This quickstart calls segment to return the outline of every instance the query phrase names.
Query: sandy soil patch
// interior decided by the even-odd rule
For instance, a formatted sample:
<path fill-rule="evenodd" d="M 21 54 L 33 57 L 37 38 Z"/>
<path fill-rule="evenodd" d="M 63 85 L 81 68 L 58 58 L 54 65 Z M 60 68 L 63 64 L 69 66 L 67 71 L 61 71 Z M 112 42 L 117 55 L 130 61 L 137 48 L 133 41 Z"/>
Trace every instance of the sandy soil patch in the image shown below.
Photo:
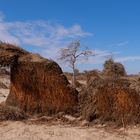
<path fill-rule="evenodd" d="M 140 138 L 140 128 L 135 127 L 124 131 L 123 129 L 115 130 L 105 130 L 104 128 L 96 127 L 89 128 L 85 127 L 76 127 L 61 125 L 52 125 L 52 126 L 45 124 L 30 124 L 23 122 L 16 121 L 18 122 L 16 122 L 6 121 L 0 123 L 0 139 L 5 140 L 95 140 L 133 140 L 139 140 Z"/>

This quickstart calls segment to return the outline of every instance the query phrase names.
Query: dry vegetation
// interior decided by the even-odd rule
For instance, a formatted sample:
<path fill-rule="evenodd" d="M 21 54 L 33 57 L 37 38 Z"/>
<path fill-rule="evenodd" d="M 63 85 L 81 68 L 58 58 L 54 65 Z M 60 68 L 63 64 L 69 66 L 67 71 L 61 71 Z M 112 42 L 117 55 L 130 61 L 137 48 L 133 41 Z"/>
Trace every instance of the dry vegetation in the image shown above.
<path fill-rule="evenodd" d="M 12 45 L 2 43 L 0 47 L 5 53 L 0 54 L 1 60 L 1 66 L 6 64 L 11 67 L 10 82 L 11 82 L 10 89 L 10 93 L 6 101 L 6 105 L 10 106 L 17 107 L 22 111 L 32 114 L 41 113 L 47 115 L 52 115 L 56 114 L 60 112 L 64 112 L 71 115 L 80 117 L 80 116 L 90 122 L 95 122 L 104 123 L 110 121 L 119 125 L 135 124 L 139 123 L 140 107 L 140 84 L 139 79 L 132 80 L 127 76 L 123 65 L 115 62 L 111 59 L 110 59 L 105 62 L 103 71 L 101 72 L 97 70 L 87 71 L 85 73 L 81 73 L 77 72 L 76 75 L 77 77 L 76 86 L 79 92 L 79 96 L 77 90 L 71 87 L 65 75 L 67 76 L 70 81 L 71 81 L 72 74 L 68 73 L 63 74 L 62 70 L 55 62 L 42 58 L 41 56 L 24 51 L 24 50 Z M 3 88 L 8 88 L 1 82 L 0 85 Z M 80 81 L 86 81 L 84 84 Z"/>
<path fill-rule="evenodd" d="M 27 118 L 27 115 L 19 109 L 16 107 L 9 106 L 1 104 L 0 105 L 0 121 L 9 120 L 22 120 Z"/>
<path fill-rule="evenodd" d="M 140 84 L 138 76 L 128 76 L 123 65 L 119 63 L 115 62 L 111 59 L 110 59 L 105 62 L 103 71 L 101 72 L 97 70 L 89 71 L 84 72 L 86 73 L 79 73 L 77 76 L 78 81 L 80 81 L 80 78 L 86 80 L 86 85 L 80 86 L 81 90 L 79 90 L 79 97 L 80 115 L 81 115 L 83 119 L 85 119 L 90 122 L 99 123 L 104 123 L 111 122 L 117 125 L 125 126 L 129 124 L 138 124 L 140 121 L 139 122 L 140 114 Z M 67 76 L 70 80 L 70 74 L 66 73 Z M 79 89 L 78 85 L 77 88 Z"/>
<path fill-rule="evenodd" d="M 104 64 L 103 75 L 114 77 L 126 76 L 126 72 L 124 67 L 121 63 L 115 62 L 111 59 L 107 60 Z"/>
<path fill-rule="evenodd" d="M 90 123 L 87 121 L 82 120 L 81 117 L 76 118 L 69 115 L 65 115 L 64 113 L 59 113 L 58 115 L 52 116 L 39 116 L 41 115 L 26 117 L 28 116 L 22 113 L 18 108 L 12 107 L 7 107 L 3 105 L 0 105 L 1 108 L 3 113 L 3 118 L 1 114 L 1 119 L 2 117 L 0 124 L 0 136 L 2 140 L 32 140 L 30 139 L 36 140 L 40 140 L 38 139 L 44 140 L 48 139 L 53 140 L 55 139 L 60 140 L 83 140 L 87 139 L 89 140 L 93 140 L 93 137 L 98 140 L 98 139 L 111 140 L 122 140 L 126 139 L 129 140 L 133 139 L 138 140 L 140 139 L 139 132 L 140 131 L 138 126 L 136 127 L 135 125 L 124 129 L 120 128 L 115 129 L 114 126 L 99 125 Z M 5 86 L 9 87 L 9 79 L 7 75 L 3 75 L 0 79 L 4 84 Z M 3 89 L 2 93 L 6 95 L 8 94 Z M 4 121 L 8 120 L 10 121 Z M 20 121 L 14 121 L 18 120 Z M 11 121 L 10 120 L 15 120 Z"/>
<path fill-rule="evenodd" d="M 125 125 L 130 123 L 133 124 L 139 123 L 140 107 L 140 97 L 139 92 L 138 94 L 136 90 L 130 88 L 131 83 L 129 83 L 129 81 L 125 79 L 117 79 L 103 78 L 105 79 L 98 78 L 94 78 L 96 79 L 91 79 L 88 85 L 87 84 L 87 89 L 81 93 L 80 94 L 79 96 L 80 100 L 82 114 L 84 118 L 90 121 L 95 121 L 93 120 L 99 119 L 101 123 L 108 121 L 111 121 L 116 123 L 117 124 Z"/>
<path fill-rule="evenodd" d="M 65 76 L 58 64 L 52 61 L 42 58 L 41 56 L 29 53 L 17 47 L 6 44 L 0 44 L 0 50 L 4 50 L 5 54 L 0 52 L 0 64 L 4 66 L 10 66 L 11 69 L 10 78 L 11 85 L 9 86 L 10 83 L 3 79 L 9 79 L 9 73 L 3 70 L 1 71 L 0 78 L 0 99 L 1 99 L 3 95 L 6 100 L 6 105 L 4 102 L 0 104 L 0 121 L 9 120 L 17 120 L 30 119 L 27 122 L 34 117 L 34 114 L 38 114 L 34 122 L 36 123 L 54 124 L 54 122 L 58 124 L 62 123 L 63 125 L 67 124 L 71 125 L 84 126 L 97 126 L 94 124 L 111 124 L 117 126 L 121 126 L 125 127 L 129 125 L 133 125 L 134 126 L 140 123 L 140 79 L 136 74 L 135 76 L 131 75 L 132 76 L 127 75 L 125 70 L 122 64 L 114 62 L 112 59 L 108 60 L 105 62 L 103 71 L 101 72 L 97 70 L 87 71 L 83 73 L 77 73 L 77 79 L 76 84 L 77 90 L 71 87 L 69 83 L 71 81 L 72 73 L 65 73 Z M 8 95 L 7 90 L 9 90 L 10 86 L 10 94 Z M 79 131 L 77 128 L 75 131 Z M 7 95 L 9 97 L 6 99 Z M 4 100 L 0 100 L 2 102 Z"/>

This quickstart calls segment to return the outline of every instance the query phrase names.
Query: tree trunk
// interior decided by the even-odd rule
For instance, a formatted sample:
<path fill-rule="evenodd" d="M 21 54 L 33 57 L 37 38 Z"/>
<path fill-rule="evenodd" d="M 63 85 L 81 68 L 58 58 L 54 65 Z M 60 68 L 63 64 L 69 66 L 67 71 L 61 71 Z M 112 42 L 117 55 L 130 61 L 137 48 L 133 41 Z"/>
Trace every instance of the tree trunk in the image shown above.
<path fill-rule="evenodd" d="M 72 80 L 72 85 L 75 89 L 76 85 L 75 84 L 76 79 L 75 75 L 76 77 L 75 72 L 75 66 L 74 62 L 72 67 L 73 71 L 73 75 Z"/>

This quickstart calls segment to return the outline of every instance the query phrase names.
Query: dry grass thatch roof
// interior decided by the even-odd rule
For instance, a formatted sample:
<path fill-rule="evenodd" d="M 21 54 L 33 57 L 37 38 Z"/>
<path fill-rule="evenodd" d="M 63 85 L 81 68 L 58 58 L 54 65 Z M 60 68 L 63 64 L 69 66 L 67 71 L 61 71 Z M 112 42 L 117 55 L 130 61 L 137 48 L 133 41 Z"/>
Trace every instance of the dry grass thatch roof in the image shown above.
<path fill-rule="evenodd" d="M 0 65 L 3 66 L 7 66 L 8 64 L 8 66 L 15 62 L 17 59 L 19 57 L 23 55 L 28 54 L 28 52 L 19 47 L 17 47 L 17 46 L 6 43 L 0 42 Z"/>
<path fill-rule="evenodd" d="M 3 66 L 7 66 L 7 65 L 9 66 L 17 62 L 17 61 L 22 62 L 20 61 L 33 62 L 42 62 L 48 60 L 43 58 L 38 54 L 34 54 L 30 53 L 23 49 L 19 47 L 14 45 L 1 42 L 0 43 L 0 65 Z"/>
<path fill-rule="evenodd" d="M 122 78 L 118 79 L 114 78 L 94 78 L 88 83 L 87 88 L 86 90 L 81 93 L 80 92 L 79 99 L 81 107 L 82 116 L 86 119 L 90 121 L 97 120 L 98 118 L 101 122 L 108 121 L 112 121 L 118 124 L 121 124 L 136 123 L 140 122 L 139 120 L 140 114 L 140 95 L 136 90 L 131 88 L 131 82 L 127 79 Z"/>
<path fill-rule="evenodd" d="M 74 111 L 73 110 L 74 106 L 76 106 L 78 101 L 77 91 L 69 86 L 69 83 L 67 79 L 63 74 L 62 70 L 56 62 L 46 59 L 37 54 L 30 53 L 23 49 L 19 47 L 10 44 L 4 43 L 0 43 L 0 65 L 8 65 L 11 67 L 11 71 L 10 78 L 11 84 L 10 89 L 10 93 L 6 101 L 6 104 L 12 106 L 16 106 L 23 110 L 27 112 L 34 113 L 42 113 L 46 112 L 50 114 L 61 111 L 70 112 Z"/>

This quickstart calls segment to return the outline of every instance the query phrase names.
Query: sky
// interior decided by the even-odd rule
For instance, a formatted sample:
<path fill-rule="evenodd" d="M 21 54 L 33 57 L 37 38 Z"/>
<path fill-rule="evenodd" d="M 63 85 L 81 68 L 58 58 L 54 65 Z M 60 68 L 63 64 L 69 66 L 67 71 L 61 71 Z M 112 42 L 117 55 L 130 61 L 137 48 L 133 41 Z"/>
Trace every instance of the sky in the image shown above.
<path fill-rule="evenodd" d="M 124 65 L 128 73 L 136 73 L 140 72 L 140 5 L 140 0 L 0 0 L 0 40 L 18 45 L 26 49 L 31 52 L 38 53 L 47 58 L 52 59 L 58 62 L 65 72 L 70 70 L 69 66 L 58 61 L 57 57 L 59 49 L 65 47 L 71 42 L 75 40 L 80 40 L 82 46 L 88 46 L 90 49 L 95 51 L 98 55 L 89 59 L 87 62 L 77 62 L 77 68 L 83 71 L 83 70 L 102 69 L 102 66 L 107 57 L 111 55 L 115 61 L 120 62 Z"/>

